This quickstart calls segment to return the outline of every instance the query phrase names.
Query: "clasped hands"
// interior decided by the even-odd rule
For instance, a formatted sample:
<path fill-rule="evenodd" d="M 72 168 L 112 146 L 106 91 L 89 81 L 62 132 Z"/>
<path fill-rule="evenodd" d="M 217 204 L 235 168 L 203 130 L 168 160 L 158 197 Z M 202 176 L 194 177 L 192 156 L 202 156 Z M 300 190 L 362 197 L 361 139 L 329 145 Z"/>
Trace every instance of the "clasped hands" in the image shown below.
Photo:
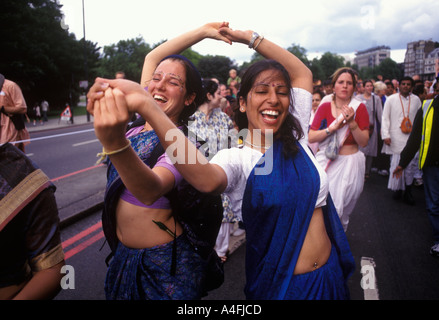
<path fill-rule="evenodd" d="M 343 119 L 341 122 L 338 115 L 336 119 L 331 125 L 335 130 L 337 130 L 343 127 L 347 124 L 351 128 L 356 127 L 355 118 L 355 110 L 347 104 L 340 108 L 341 109 L 341 113 L 339 114 L 343 115 Z"/>
<path fill-rule="evenodd" d="M 94 116 L 94 122 L 95 134 L 107 151 L 120 149 L 126 144 L 125 131 L 132 114 L 139 111 L 150 103 L 155 103 L 151 95 L 137 83 L 132 81 L 119 79 L 112 80 L 101 78 L 97 78 L 87 94 L 87 111 Z"/>

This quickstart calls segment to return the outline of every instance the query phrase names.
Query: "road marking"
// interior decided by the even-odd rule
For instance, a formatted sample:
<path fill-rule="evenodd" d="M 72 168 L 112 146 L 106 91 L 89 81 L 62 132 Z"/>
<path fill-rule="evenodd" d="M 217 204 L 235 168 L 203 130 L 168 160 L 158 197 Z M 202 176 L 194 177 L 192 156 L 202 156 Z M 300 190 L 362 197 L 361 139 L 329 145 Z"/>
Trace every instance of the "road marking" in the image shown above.
<path fill-rule="evenodd" d="M 82 251 L 90 246 L 97 241 L 103 238 L 104 236 L 104 234 L 102 230 L 100 232 L 87 240 L 81 243 L 77 246 L 73 248 L 66 252 L 65 253 L 65 260 L 69 259 L 70 258 L 76 254 Z"/>
<path fill-rule="evenodd" d="M 375 270 L 376 264 L 373 258 L 367 257 L 361 257 L 361 271 L 362 277 L 361 282 L 361 286 L 364 292 L 364 300 L 379 300 L 378 288 Z"/>
<path fill-rule="evenodd" d="M 62 242 L 62 248 L 64 249 L 76 243 L 87 236 L 100 229 L 100 232 L 96 234 L 87 240 L 80 243 L 76 246 L 69 250 L 65 252 L 65 260 L 82 251 L 97 241 L 104 237 L 104 234 L 102 230 L 102 222 L 100 221 L 95 224 L 79 233 L 66 240 Z"/>
<path fill-rule="evenodd" d="M 40 137 L 28 139 L 27 140 L 13 141 L 9 143 L 13 144 L 17 144 L 26 142 L 30 142 L 39 140 L 43 140 L 52 138 L 56 138 L 65 136 L 78 134 L 88 132 L 94 131 L 94 129 L 88 129 L 84 130 L 66 133 Z"/>
<path fill-rule="evenodd" d="M 86 141 L 78 143 L 73 144 L 72 146 L 75 147 L 84 145 L 92 143 L 99 142 L 99 140 L 98 139 L 94 139 L 92 140 Z"/>
<path fill-rule="evenodd" d="M 52 181 L 50 182 L 55 182 L 62 179 L 78 174 L 84 172 L 100 167 L 104 165 L 105 164 L 100 164 L 95 166 L 94 166 L 79 170 L 75 172 L 70 173 L 63 176 L 58 177 L 50 180 Z"/>

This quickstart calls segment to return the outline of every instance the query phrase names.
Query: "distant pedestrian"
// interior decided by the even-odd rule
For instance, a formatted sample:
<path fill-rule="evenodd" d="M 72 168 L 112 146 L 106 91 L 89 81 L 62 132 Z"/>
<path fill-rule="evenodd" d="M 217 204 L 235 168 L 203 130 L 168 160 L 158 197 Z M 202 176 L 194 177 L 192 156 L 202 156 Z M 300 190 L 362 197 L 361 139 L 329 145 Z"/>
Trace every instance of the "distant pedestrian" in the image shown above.
<path fill-rule="evenodd" d="M 366 147 L 359 149 L 364 153 L 366 157 L 365 179 L 369 178 L 372 166 L 373 161 L 377 156 L 380 151 L 378 149 L 382 115 L 382 103 L 380 97 L 374 94 L 373 93 L 373 84 L 371 80 L 364 80 L 364 93 L 356 96 L 356 99 L 361 100 L 366 107 L 369 115 L 369 141 Z"/>
<path fill-rule="evenodd" d="M 42 120 L 41 109 L 40 105 L 36 102 L 33 106 L 32 109 L 33 121 L 33 125 L 35 126 L 37 122 L 41 124 L 43 123 Z"/>
<path fill-rule="evenodd" d="M 407 142 L 411 128 L 405 125 L 407 123 L 413 123 L 416 114 L 421 106 L 421 101 L 417 96 L 411 93 L 414 82 L 412 78 L 408 77 L 403 77 L 400 82 L 400 92 L 394 94 L 387 98 L 383 109 L 381 133 L 384 143 L 382 151 L 391 155 L 390 166 L 389 172 L 393 172 L 399 163 L 400 158 L 400 154 Z M 414 180 L 414 175 L 417 169 L 416 161 L 412 161 L 405 169 L 402 179 L 395 179 L 392 174 L 389 175 L 388 188 L 393 191 L 393 198 L 396 200 L 402 197 L 404 202 L 410 205 L 414 205 L 414 200 L 411 191 L 412 184 Z"/>
<path fill-rule="evenodd" d="M 315 116 L 309 131 L 309 142 L 319 142 L 319 150 L 316 155 L 318 161 L 328 174 L 329 189 L 345 232 L 347 230 L 349 219 L 363 190 L 365 170 L 365 155 L 358 149 L 367 145 L 369 138 L 369 116 L 366 106 L 353 96 L 356 85 L 356 79 L 354 70 L 350 68 L 339 68 L 332 77 L 333 93 L 331 101 L 320 105 Z M 335 144 L 337 152 L 326 152 L 335 149 L 329 147 Z"/>
<path fill-rule="evenodd" d="M 17 141 L 24 141 L 26 142 L 21 142 L 16 145 L 21 151 L 25 152 L 25 146 L 29 144 L 30 135 L 25 126 L 24 119 L 24 114 L 26 113 L 27 109 L 26 103 L 20 87 L 14 82 L 7 79 L 0 73 L 0 110 L 1 108 L 0 117 L 0 144 Z"/>
<path fill-rule="evenodd" d="M 192 132 L 196 134 L 198 142 L 200 139 L 207 144 L 206 152 L 206 156 L 210 158 L 214 156 L 219 150 L 237 146 L 237 141 L 232 141 L 231 136 L 237 136 L 237 132 L 231 135 L 231 131 L 234 130 L 234 124 L 232 120 L 226 113 L 222 112 L 220 106 L 221 102 L 224 98 L 221 94 L 220 86 L 213 80 L 203 80 L 203 94 L 201 104 L 192 116 L 190 117 L 191 123 L 188 128 Z M 223 262 L 227 261 L 227 256 L 229 245 L 230 232 L 234 222 L 239 222 L 241 215 L 236 216 L 230 206 L 230 200 L 228 196 L 223 194 L 222 197 L 224 211 L 222 224 L 218 235 L 215 247 L 216 252 Z"/>
<path fill-rule="evenodd" d="M 45 100 L 44 99 L 41 103 L 41 108 L 43 120 L 43 122 L 47 122 L 48 121 L 48 117 L 49 103 Z"/>

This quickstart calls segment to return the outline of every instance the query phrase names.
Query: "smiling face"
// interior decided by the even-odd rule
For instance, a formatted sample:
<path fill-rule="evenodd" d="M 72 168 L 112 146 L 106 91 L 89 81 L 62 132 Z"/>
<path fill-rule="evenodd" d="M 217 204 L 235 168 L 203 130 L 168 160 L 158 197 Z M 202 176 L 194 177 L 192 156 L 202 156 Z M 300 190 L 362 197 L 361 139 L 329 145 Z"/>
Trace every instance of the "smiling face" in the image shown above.
<path fill-rule="evenodd" d="M 240 97 L 240 110 L 246 112 L 248 123 L 248 128 L 252 134 L 255 129 L 260 129 L 263 136 L 269 129 L 275 134 L 279 129 L 283 123 L 288 113 L 290 101 L 290 92 L 285 80 L 281 72 L 277 70 L 264 70 L 256 78 L 251 89 L 248 93 L 247 98 Z"/>
<path fill-rule="evenodd" d="M 179 61 L 168 59 L 161 62 L 157 67 L 148 86 L 148 90 L 156 102 L 173 122 L 177 123 L 180 115 L 184 107 L 192 103 L 194 96 L 192 95 L 188 96 L 185 84 L 186 84 L 186 76 L 185 67 Z"/>

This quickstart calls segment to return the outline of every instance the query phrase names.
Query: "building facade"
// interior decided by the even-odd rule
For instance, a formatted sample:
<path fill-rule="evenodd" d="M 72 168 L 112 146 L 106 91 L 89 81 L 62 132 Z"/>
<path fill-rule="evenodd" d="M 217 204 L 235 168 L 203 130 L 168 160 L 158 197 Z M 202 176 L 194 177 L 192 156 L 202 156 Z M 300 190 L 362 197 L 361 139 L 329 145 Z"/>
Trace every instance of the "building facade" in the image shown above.
<path fill-rule="evenodd" d="M 407 43 L 407 49 L 404 62 L 404 75 L 412 77 L 415 75 L 419 75 L 422 80 L 433 80 L 435 71 L 434 69 L 435 61 L 434 54 L 438 58 L 438 52 L 434 53 L 435 47 L 435 43 L 430 40 L 422 40 L 418 41 Z M 433 52 L 432 56 L 429 54 Z"/>
<path fill-rule="evenodd" d="M 362 51 L 358 51 L 354 60 L 354 65 L 355 63 L 360 71 L 363 68 L 368 67 L 372 68 L 378 66 L 381 62 L 387 58 L 390 58 L 390 47 L 386 46 L 379 46 L 371 48 Z"/>
<path fill-rule="evenodd" d="M 424 68 L 424 75 L 426 76 L 426 80 L 431 80 L 435 78 L 436 69 L 435 66 L 436 60 L 438 60 L 439 58 L 439 48 L 436 48 L 429 53 L 425 59 Z"/>

